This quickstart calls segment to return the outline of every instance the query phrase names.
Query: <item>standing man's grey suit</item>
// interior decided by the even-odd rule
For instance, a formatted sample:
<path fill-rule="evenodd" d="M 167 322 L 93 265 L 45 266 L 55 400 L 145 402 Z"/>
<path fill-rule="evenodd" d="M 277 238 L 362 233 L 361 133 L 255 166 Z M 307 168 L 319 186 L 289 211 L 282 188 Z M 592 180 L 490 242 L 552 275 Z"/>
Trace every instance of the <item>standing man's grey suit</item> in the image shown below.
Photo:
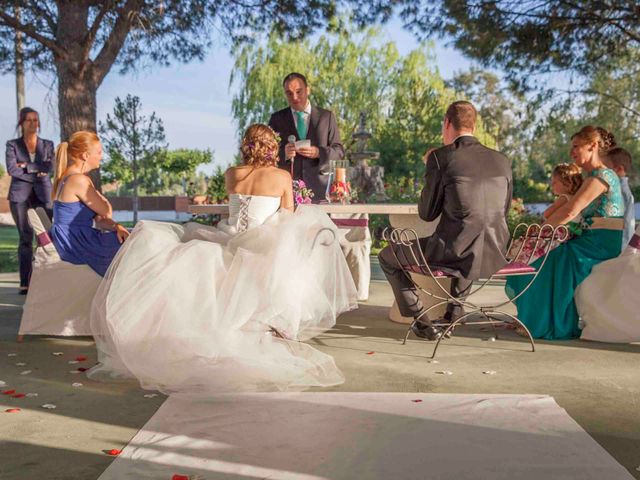
<path fill-rule="evenodd" d="M 286 76 L 283 83 L 289 107 L 273 113 L 269 121 L 269 126 L 280 135 L 281 140 L 279 152 L 279 167 L 291 171 L 294 180 L 303 180 L 314 193 L 313 203 L 317 203 L 325 199 L 325 195 L 329 178 L 330 160 L 340 160 L 344 158 L 344 149 L 341 143 L 339 131 L 335 115 L 330 111 L 311 105 L 308 99 L 309 89 L 306 78 L 302 75 L 297 73 L 293 73 Z M 294 151 L 288 140 L 291 135 L 298 140 L 310 139 L 311 147 Z M 296 113 L 302 116 L 304 124 L 299 126 Z M 307 133 L 301 137 L 300 132 Z"/>
<path fill-rule="evenodd" d="M 452 284 L 452 295 L 462 297 L 467 294 L 473 280 L 490 276 L 506 264 L 505 256 L 509 235 L 506 219 L 512 196 L 512 175 L 510 162 L 503 154 L 485 147 L 471 134 L 473 127 L 461 135 L 454 136 L 462 129 L 455 130 L 445 117 L 443 135 L 447 144 L 445 129 L 449 128 L 450 144 L 429 153 L 426 162 L 425 184 L 419 203 L 419 215 L 423 220 L 432 221 L 441 216 L 433 236 L 419 239 L 421 249 L 431 268 L 436 268 L 456 276 Z M 429 324 L 422 305 L 411 282 L 407 278 L 388 246 L 380 252 L 380 264 L 392 287 L 402 315 L 416 317 Z M 449 304 L 446 319 L 461 315 L 461 308 Z M 475 109 L 467 102 L 455 102 L 449 110 L 454 106 L 473 109 L 473 126 L 475 126 Z"/>

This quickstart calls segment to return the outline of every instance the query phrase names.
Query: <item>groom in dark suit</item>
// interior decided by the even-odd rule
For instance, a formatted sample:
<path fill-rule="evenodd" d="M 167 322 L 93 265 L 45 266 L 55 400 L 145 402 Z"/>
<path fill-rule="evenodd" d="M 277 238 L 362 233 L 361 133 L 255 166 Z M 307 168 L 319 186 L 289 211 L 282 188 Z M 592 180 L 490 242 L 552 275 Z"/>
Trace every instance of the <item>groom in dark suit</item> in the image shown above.
<path fill-rule="evenodd" d="M 330 111 L 311 105 L 308 98 L 310 91 L 305 75 L 293 72 L 285 77 L 283 83 L 284 91 L 289 107 L 273 113 L 269 121 L 269 126 L 280 135 L 281 139 L 279 154 L 279 167 L 291 171 L 294 180 L 303 180 L 314 193 L 313 202 L 317 203 L 325 199 L 325 195 L 329 178 L 331 160 L 340 160 L 344 158 L 344 149 L 341 143 L 337 122 L 334 114 Z M 310 140 L 310 146 L 296 149 L 293 143 L 289 142 L 289 136 L 294 136 L 296 141 L 306 139 Z"/>
<path fill-rule="evenodd" d="M 473 135 L 475 129 L 477 113 L 473 105 L 465 101 L 456 101 L 447 108 L 442 128 L 443 147 L 429 151 L 425 156 L 426 167 L 425 182 L 418 205 L 420 217 L 426 221 L 432 221 L 441 216 L 433 236 L 419 239 L 420 247 L 431 268 L 441 270 L 453 276 L 451 291 L 452 296 L 463 299 L 467 296 L 473 281 L 479 278 L 487 278 L 507 263 L 505 256 L 509 235 L 506 219 L 512 196 L 512 175 L 510 162 L 503 154 L 482 145 Z M 432 340 L 438 338 L 442 332 L 431 324 L 411 282 L 406 276 L 391 249 L 396 247 L 387 246 L 379 254 L 380 264 L 390 283 L 402 315 L 412 317 L 419 321 L 412 324 L 412 330 L 417 336 Z M 449 303 L 444 320 L 453 321 L 463 313 L 462 307 Z M 405 257 L 399 252 L 398 259 L 411 258 L 410 253 Z"/>

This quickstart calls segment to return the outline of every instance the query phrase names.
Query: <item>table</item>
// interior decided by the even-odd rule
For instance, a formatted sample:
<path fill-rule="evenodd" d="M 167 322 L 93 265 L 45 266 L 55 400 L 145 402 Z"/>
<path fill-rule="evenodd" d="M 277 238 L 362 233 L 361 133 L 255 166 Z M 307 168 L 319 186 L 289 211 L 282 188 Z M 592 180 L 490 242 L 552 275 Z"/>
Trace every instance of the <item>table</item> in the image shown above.
<path fill-rule="evenodd" d="M 352 204 L 325 203 L 317 205 L 327 214 L 377 214 L 388 215 L 390 223 L 394 228 L 414 228 L 420 237 L 432 235 L 438 223 L 439 219 L 428 223 L 419 218 L 417 204 L 400 204 L 384 203 Z M 201 205 L 190 205 L 188 211 L 193 214 L 211 214 L 228 215 L 228 204 L 203 204 Z M 412 322 L 413 318 L 401 316 L 395 300 L 389 311 L 389 319 L 393 322 L 407 324 Z M 415 276 L 414 278 L 420 286 L 426 290 L 440 293 L 439 289 L 432 280 L 424 276 Z M 426 308 L 436 303 L 430 296 L 418 292 L 421 299 Z M 442 306 L 431 310 L 430 318 L 436 318 L 444 314 L 446 307 Z M 445 280 L 440 283 L 448 290 L 450 280 Z M 300 208 L 306 208 L 303 204 Z"/>

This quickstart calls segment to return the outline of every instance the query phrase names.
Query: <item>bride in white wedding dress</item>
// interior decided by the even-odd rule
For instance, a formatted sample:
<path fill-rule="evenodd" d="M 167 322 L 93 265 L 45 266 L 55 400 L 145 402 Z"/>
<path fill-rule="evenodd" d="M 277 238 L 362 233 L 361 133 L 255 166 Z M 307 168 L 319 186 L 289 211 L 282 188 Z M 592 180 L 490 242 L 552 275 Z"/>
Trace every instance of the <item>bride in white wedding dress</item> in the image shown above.
<path fill-rule="evenodd" d="M 293 212 L 292 183 L 289 173 L 277 168 L 279 141 L 267 125 L 250 126 L 243 139 L 241 150 L 244 165 L 230 168 L 225 174 L 230 216 L 213 228 L 190 222 L 186 225 L 141 221 L 118 252 L 96 294 L 92 307 L 91 326 L 97 347 L 99 364 L 87 373 L 92 378 L 135 377 L 145 389 L 156 389 L 168 394 L 200 394 L 239 391 L 299 390 L 314 386 L 326 387 L 342 383 L 344 378 L 331 357 L 303 342 L 332 327 L 340 313 L 357 307 L 355 286 L 337 240 L 333 223 L 317 206 L 305 206 Z"/>

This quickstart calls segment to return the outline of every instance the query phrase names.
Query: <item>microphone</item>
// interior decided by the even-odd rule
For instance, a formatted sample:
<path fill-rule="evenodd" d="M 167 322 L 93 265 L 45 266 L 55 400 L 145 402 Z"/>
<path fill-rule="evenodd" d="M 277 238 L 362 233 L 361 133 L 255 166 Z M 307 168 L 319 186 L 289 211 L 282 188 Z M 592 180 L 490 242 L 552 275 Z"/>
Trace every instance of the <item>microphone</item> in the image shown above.
<path fill-rule="evenodd" d="M 287 139 L 289 144 L 295 144 L 296 140 L 296 139 L 295 135 L 289 135 Z M 295 156 L 292 158 L 291 159 L 291 175 L 293 178 L 293 172 Z"/>

